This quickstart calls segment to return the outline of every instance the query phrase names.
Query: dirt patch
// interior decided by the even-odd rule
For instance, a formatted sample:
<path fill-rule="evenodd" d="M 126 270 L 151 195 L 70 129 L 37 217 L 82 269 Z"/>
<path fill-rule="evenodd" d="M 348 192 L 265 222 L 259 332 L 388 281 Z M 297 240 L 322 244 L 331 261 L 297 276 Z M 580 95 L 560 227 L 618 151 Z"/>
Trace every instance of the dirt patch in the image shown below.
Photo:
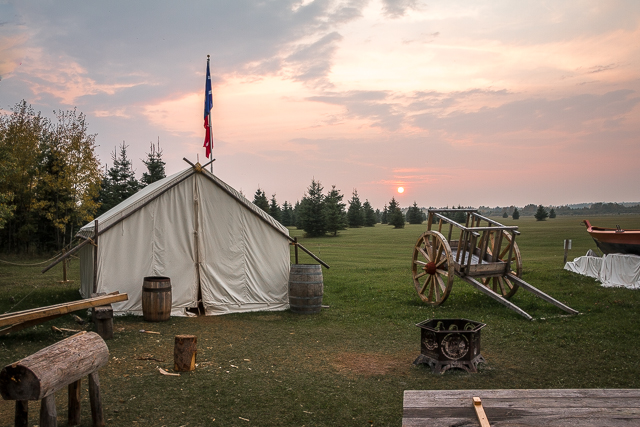
<path fill-rule="evenodd" d="M 375 376 L 390 375 L 388 374 L 399 375 L 405 375 L 407 374 L 413 360 L 411 355 L 405 354 L 383 354 L 361 353 L 348 352 L 336 354 L 330 364 L 341 373 L 346 375 Z"/>

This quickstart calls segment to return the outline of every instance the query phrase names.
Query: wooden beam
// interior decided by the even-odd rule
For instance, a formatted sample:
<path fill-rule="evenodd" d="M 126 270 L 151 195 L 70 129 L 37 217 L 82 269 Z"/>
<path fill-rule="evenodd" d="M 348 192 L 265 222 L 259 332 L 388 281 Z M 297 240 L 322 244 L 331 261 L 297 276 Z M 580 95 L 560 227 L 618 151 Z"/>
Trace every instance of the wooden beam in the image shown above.
<path fill-rule="evenodd" d="M 530 315 L 520 308 L 492 290 L 480 283 L 474 279 L 468 276 L 462 277 L 462 279 L 473 286 L 480 291 L 485 294 L 516 312 L 524 317 L 529 320 L 534 319 Z"/>
<path fill-rule="evenodd" d="M 548 302 L 571 314 L 579 314 L 578 310 L 575 310 L 556 300 L 550 296 L 531 285 L 516 276 L 512 274 L 507 274 L 508 278 L 516 282 L 519 286 L 528 291 Z"/>
<path fill-rule="evenodd" d="M 62 315 L 71 312 L 121 301 L 128 300 L 128 295 L 124 293 L 122 294 L 101 296 L 62 304 L 55 306 L 43 307 L 39 309 L 27 310 L 24 312 L 16 312 L 0 318 L 0 327 L 4 326 L 11 325 L 58 315 Z"/>

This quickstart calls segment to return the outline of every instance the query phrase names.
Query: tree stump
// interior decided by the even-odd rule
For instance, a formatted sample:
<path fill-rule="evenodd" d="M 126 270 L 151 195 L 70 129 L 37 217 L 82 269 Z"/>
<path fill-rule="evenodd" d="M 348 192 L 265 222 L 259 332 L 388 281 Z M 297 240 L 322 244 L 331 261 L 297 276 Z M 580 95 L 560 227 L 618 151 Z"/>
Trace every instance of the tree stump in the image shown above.
<path fill-rule="evenodd" d="M 195 369 L 195 365 L 197 349 L 197 337 L 193 335 L 178 335 L 175 337 L 174 356 L 174 370 L 179 372 L 192 371 Z"/>
<path fill-rule="evenodd" d="M 111 304 L 106 304 L 108 305 L 93 307 L 92 310 L 92 320 L 96 327 L 96 332 L 104 339 L 113 339 L 113 309 Z M 94 297 L 106 295 L 103 291 L 102 293 L 92 293 L 90 297 Z"/>

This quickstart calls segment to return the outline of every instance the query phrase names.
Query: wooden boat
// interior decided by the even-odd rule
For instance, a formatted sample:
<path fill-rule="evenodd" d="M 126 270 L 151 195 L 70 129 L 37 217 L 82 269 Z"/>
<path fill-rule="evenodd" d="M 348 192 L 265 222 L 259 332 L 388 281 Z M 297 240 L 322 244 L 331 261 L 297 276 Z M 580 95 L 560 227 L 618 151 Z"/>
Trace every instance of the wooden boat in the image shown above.
<path fill-rule="evenodd" d="M 593 227 L 588 220 L 584 220 L 583 224 L 587 227 L 588 232 L 594 240 L 598 248 L 605 254 L 609 254 L 614 253 L 640 255 L 640 230 L 624 230 L 619 227 L 613 228 Z"/>

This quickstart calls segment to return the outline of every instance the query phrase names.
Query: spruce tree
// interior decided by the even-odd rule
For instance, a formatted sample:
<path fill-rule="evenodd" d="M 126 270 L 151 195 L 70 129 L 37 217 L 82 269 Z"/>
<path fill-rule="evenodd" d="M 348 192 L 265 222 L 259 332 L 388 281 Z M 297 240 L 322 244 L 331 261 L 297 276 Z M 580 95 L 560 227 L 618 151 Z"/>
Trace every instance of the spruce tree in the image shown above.
<path fill-rule="evenodd" d="M 286 226 L 290 226 L 293 225 L 292 218 L 292 209 L 290 205 L 289 205 L 287 201 L 285 201 L 282 206 L 282 210 L 281 221 L 282 225 Z"/>
<path fill-rule="evenodd" d="M 367 199 L 363 205 L 364 219 L 364 226 L 367 227 L 374 227 L 377 222 L 376 214 L 369 202 Z"/>
<path fill-rule="evenodd" d="M 275 194 L 273 194 L 269 204 L 269 208 L 268 213 L 275 219 L 280 222 L 282 217 L 281 213 L 281 209 L 276 200 Z"/>
<path fill-rule="evenodd" d="M 126 150 L 128 146 L 123 142 L 120 147 L 120 155 L 118 156 L 116 149 L 112 155 L 113 166 L 109 168 L 103 179 L 102 186 L 98 199 L 101 204 L 97 214 L 99 215 L 107 211 L 134 194 L 140 189 L 140 184 L 135 176 L 131 161 L 127 156 Z"/>
<path fill-rule="evenodd" d="M 556 218 L 556 213 L 554 208 L 551 208 L 549 212 L 549 218 L 551 219 Z"/>
<path fill-rule="evenodd" d="M 356 189 L 355 188 L 352 194 L 352 198 L 349 202 L 349 207 L 347 212 L 347 216 L 349 227 L 354 228 L 360 227 L 364 225 L 364 217 L 361 203 Z"/>
<path fill-rule="evenodd" d="M 548 217 L 548 213 L 545 208 L 541 205 L 539 205 L 535 214 L 534 215 L 537 221 L 543 221 Z"/>
<path fill-rule="evenodd" d="M 141 186 L 143 187 L 160 180 L 166 177 L 165 168 L 165 163 L 162 159 L 162 150 L 160 149 L 159 138 L 157 148 L 152 142 L 150 145 L 150 151 L 147 155 L 147 160 L 142 160 L 147 169 L 147 172 L 143 172 L 141 180 Z"/>
<path fill-rule="evenodd" d="M 388 208 L 386 204 L 385 203 L 381 216 L 381 224 L 388 224 Z"/>
<path fill-rule="evenodd" d="M 393 225 L 395 229 L 396 228 L 404 228 L 405 222 L 404 217 L 397 201 L 393 197 L 389 204 L 388 211 L 388 221 L 389 225 Z"/>
<path fill-rule="evenodd" d="M 253 203 L 264 211 L 268 213 L 269 213 L 269 202 L 264 191 L 262 189 L 258 188 L 255 193 L 254 196 Z"/>
<path fill-rule="evenodd" d="M 346 228 L 346 218 L 345 205 L 342 201 L 343 196 L 336 188 L 334 184 L 324 200 L 324 206 L 327 232 L 332 233 L 335 237 L 338 231 Z"/>
<path fill-rule="evenodd" d="M 422 212 L 420 208 L 418 207 L 416 202 L 414 200 L 414 204 L 407 210 L 406 219 L 410 224 L 421 224 L 423 221 Z"/>
<path fill-rule="evenodd" d="M 518 211 L 517 207 L 515 207 L 512 215 L 512 218 L 515 220 L 519 219 L 520 215 L 519 211 Z"/>
<path fill-rule="evenodd" d="M 299 220 L 301 228 L 305 231 L 307 236 L 314 237 L 323 236 L 326 232 L 326 218 L 324 210 L 324 195 L 322 194 L 323 188 L 320 182 L 312 178 L 312 182 L 307 191 L 300 204 Z"/>

